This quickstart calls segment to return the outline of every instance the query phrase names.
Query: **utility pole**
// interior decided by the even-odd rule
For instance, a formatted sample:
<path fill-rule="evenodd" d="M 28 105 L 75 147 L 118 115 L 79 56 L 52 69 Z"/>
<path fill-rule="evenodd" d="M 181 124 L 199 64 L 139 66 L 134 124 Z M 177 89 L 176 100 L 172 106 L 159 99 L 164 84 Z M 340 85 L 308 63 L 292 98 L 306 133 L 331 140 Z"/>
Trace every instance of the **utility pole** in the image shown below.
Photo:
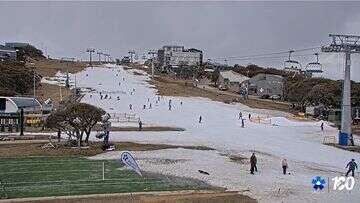
<path fill-rule="evenodd" d="M 103 53 L 98 51 L 97 53 L 99 58 L 98 61 L 99 59 L 99 64 L 101 64 L 101 56 Z"/>
<path fill-rule="evenodd" d="M 154 77 L 154 66 L 155 54 L 156 54 L 158 53 L 154 50 L 151 50 L 147 53 L 152 55 L 152 61 L 151 59 L 152 63 L 151 61 L 152 65 L 151 63 L 152 67 L 152 71 L 151 69 L 152 73 L 152 77 Z"/>
<path fill-rule="evenodd" d="M 85 51 L 89 53 L 89 59 L 90 57 L 89 63 L 91 67 L 92 65 L 92 53 L 96 52 L 95 51 L 95 49 L 93 48 L 89 48 Z"/>
<path fill-rule="evenodd" d="M 351 129 L 352 121 L 351 98 L 351 85 L 350 74 L 351 58 L 351 54 L 356 53 L 360 53 L 360 36 L 348 35 L 338 35 L 330 34 L 329 37 L 332 38 L 332 42 L 330 45 L 324 46 L 321 49 L 322 52 L 333 53 L 345 53 L 345 64 L 343 86 L 341 111 L 341 129 L 339 133 L 339 145 L 348 145 L 349 138 L 353 139 L 352 138 L 352 133 Z"/>
<path fill-rule="evenodd" d="M 33 105 L 35 106 L 34 104 L 36 97 L 36 73 L 35 68 L 36 68 L 34 63 L 31 63 L 29 64 L 33 72 Z M 34 111 L 35 109 L 35 108 L 34 106 Z"/>

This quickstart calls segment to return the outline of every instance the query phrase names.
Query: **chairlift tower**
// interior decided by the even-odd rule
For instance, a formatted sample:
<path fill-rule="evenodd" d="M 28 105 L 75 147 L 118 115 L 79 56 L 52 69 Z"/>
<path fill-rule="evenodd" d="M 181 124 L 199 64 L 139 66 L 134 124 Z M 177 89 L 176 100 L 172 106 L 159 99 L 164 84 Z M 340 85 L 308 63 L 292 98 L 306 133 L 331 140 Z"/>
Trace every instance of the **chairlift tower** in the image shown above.
<path fill-rule="evenodd" d="M 134 50 L 131 50 L 127 52 L 130 54 L 130 61 L 132 64 L 133 60 L 133 55 L 135 55 L 135 51 Z"/>
<path fill-rule="evenodd" d="M 71 61 L 69 62 L 74 62 L 75 60 L 75 58 L 71 57 L 63 57 L 59 60 L 61 60 L 61 62 L 65 62 L 66 64 L 66 75 L 65 86 L 66 88 L 70 88 L 69 73 L 69 63 L 67 62 Z"/>
<path fill-rule="evenodd" d="M 92 53 L 96 52 L 95 51 L 95 49 L 93 48 L 89 48 L 85 51 L 89 53 L 89 63 L 91 67 L 92 65 Z"/>
<path fill-rule="evenodd" d="M 103 53 L 98 51 L 97 53 L 99 58 L 98 58 L 100 65 L 101 63 L 101 56 Z"/>
<path fill-rule="evenodd" d="M 338 35 L 330 34 L 329 37 L 332 38 L 332 42 L 330 45 L 324 46 L 321 49 L 322 52 L 333 53 L 345 53 L 345 64 L 343 86 L 342 99 L 342 103 L 341 107 L 342 111 L 341 116 L 341 129 L 339 133 L 339 145 L 348 145 L 349 137 L 350 139 L 352 135 L 351 128 L 352 123 L 351 100 L 351 82 L 350 78 L 351 54 L 360 53 L 360 36 L 348 35 Z"/>

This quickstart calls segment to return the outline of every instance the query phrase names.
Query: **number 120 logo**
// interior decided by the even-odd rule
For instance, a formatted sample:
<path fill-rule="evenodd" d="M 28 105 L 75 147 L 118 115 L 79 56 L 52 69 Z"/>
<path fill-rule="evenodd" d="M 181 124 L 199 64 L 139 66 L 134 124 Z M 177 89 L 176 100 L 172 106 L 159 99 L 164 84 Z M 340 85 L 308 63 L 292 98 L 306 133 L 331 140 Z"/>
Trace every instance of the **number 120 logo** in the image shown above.
<path fill-rule="evenodd" d="M 350 191 L 354 188 L 355 182 L 355 181 L 354 177 L 350 177 L 338 176 L 331 179 L 334 181 L 333 190 L 337 190 L 341 191 L 345 189 L 349 191 Z"/>

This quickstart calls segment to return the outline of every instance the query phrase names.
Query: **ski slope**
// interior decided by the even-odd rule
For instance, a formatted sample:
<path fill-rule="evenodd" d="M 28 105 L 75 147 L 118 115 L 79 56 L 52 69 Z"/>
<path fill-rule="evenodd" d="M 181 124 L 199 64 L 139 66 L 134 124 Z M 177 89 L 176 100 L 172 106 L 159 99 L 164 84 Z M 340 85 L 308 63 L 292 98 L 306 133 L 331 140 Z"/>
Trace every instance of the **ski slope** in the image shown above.
<path fill-rule="evenodd" d="M 311 179 L 318 174 L 330 178 L 344 174 L 346 163 L 352 158 L 360 160 L 358 154 L 323 145 L 322 140 L 325 135 L 337 135 L 337 130 L 325 124 L 324 133 L 320 129 L 321 122 L 297 121 L 287 120 L 286 113 L 268 110 L 252 109 L 241 104 L 226 104 L 203 98 L 185 97 L 160 97 L 160 101 L 156 89 L 147 82 L 150 78 L 145 72 L 133 69 L 125 70 L 120 66 L 106 65 L 107 68 L 101 67 L 91 67 L 76 75 L 78 87 L 95 89 L 95 91 L 86 93 L 81 101 L 98 106 L 110 113 L 133 114 L 143 122 L 145 126 L 163 126 L 182 127 L 186 131 L 156 132 L 111 132 L 110 141 L 131 141 L 145 143 L 187 145 L 204 145 L 216 149 L 216 151 L 206 151 L 179 149 L 160 150 L 147 152 L 134 152 L 143 170 L 201 179 L 217 186 L 225 187 L 231 190 L 239 190 L 263 202 L 321 202 L 325 201 L 332 202 L 357 202 L 360 198 L 359 181 L 351 193 L 334 191 L 318 193 L 312 191 Z M 254 150 L 258 158 L 259 172 L 255 175 L 249 175 L 249 164 L 231 161 L 226 155 L 236 155 L 248 158 Z M 254 119 L 258 116 L 269 119 L 273 125 L 250 122 L 248 118 L 249 112 Z M 187 160 L 168 164 L 155 163 L 147 160 L 152 159 L 158 160 L 159 158 L 168 159 L 182 159 Z M 288 159 L 290 175 L 282 175 L 280 161 L 284 158 Z M 120 152 L 110 152 L 93 158 L 120 158 Z M 136 122 L 112 123 L 117 126 L 137 126 Z M 242 112 L 245 122 L 245 128 L 241 128 L 241 122 L 238 118 L 238 112 Z M 210 176 L 205 176 L 198 173 L 198 169 L 210 171 Z M 105 95 L 112 98 L 100 99 L 100 92 Z M 169 110 L 169 100 L 171 100 L 171 110 Z M 198 123 L 201 115 L 202 122 Z M 131 103 L 132 109 L 128 108 Z"/>

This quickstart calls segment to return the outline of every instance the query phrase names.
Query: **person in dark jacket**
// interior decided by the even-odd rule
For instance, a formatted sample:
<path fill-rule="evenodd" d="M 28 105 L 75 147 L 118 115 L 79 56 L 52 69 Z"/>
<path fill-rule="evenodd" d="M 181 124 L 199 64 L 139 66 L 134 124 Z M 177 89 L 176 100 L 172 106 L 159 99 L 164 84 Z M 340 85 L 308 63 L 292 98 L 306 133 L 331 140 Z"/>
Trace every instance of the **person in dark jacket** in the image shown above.
<path fill-rule="evenodd" d="M 139 131 L 142 131 L 142 121 L 139 121 Z"/>
<path fill-rule="evenodd" d="M 252 156 L 250 158 L 250 165 L 251 165 L 250 169 L 250 173 L 253 174 L 254 174 L 254 170 L 255 171 L 257 172 L 257 168 L 256 163 L 257 165 L 257 159 L 254 152 L 253 154 L 252 152 Z"/>
<path fill-rule="evenodd" d="M 349 168 L 346 174 L 347 177 L 349 173 L 352 172 L 352 176 L 354 177 L 355 169 L 359 168 L 358 167 L 356 161 L 355 163 L 355 159 L 353 159 L 347 164 L 346 168 Z"/>
<path fill-rule="evenodd" d="M 281 163 L 282 164 L 283 174 L 286 175 L 286 173 L 288 166 L 287 159 L 283 159 Z"/>

